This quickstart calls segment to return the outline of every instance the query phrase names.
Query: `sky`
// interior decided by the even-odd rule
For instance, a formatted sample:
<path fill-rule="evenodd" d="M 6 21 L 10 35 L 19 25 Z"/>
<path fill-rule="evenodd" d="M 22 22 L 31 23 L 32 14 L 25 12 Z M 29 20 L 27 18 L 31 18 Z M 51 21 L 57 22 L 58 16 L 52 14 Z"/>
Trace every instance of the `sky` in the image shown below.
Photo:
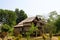
<path fill-rule="evenodd" d="M 60 15 L 60 0 L 0 0 L 0 9 L 2 9 L 15 10 L 17 8 L 19 8 L 21 11 L 21 9 L 25 11 L 25 12 L 28 16 L 29 17 L 35 16 L 38 15 L 42 15 L 47 17 L 49 12 L 53 11 L 57 11 Z"/>

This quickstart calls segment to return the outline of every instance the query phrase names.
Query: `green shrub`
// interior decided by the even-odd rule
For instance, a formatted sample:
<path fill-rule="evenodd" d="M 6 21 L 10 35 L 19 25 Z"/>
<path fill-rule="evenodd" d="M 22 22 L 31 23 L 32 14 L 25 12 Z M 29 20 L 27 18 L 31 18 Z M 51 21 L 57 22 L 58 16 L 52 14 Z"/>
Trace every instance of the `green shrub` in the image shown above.
<path fill-rule="evenodd" d="M 15 39 L 16 40 L 20 40 L 22 37 L 23 36 L 19 34 Z"/>

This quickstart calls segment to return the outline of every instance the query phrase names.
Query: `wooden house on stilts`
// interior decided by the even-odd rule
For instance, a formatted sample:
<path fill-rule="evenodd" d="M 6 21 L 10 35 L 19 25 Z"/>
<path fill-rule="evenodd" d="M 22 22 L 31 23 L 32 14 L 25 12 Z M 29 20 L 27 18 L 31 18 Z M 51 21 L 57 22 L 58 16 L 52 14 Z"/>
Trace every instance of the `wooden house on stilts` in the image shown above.
<path fill-rule="evenodd" d="M 31 27 L 32 23 L 34 23 L 35 28 L 37 25 L 38 30 L 37 31 L 37 36 L 41 35 L 43 32 L 43 25 L 45 24 L 43 20 L 38 16 L 35 17 L 31 17 L 27 18 L 19 23 L 15 26 L 14 27 L 14 33 L 17 34 L 23 34 L 21 35 L 26 36 L 26 32 L 29 32 L 29 30 Z M 35 36 L 36 36 L 36 31 L 35 31 L 30 35 Z"/>

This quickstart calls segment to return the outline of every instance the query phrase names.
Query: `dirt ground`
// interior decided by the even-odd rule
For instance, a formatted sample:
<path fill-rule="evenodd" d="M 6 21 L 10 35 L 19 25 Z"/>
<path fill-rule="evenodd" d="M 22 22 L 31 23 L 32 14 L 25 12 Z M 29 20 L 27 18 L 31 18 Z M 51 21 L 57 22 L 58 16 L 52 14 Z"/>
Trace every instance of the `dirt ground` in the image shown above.
<path fill-rule="evenodd" d="M 36 37 L 34 38 L 30 38 L 30 40 L 43 40 L 42 37 Z M 56 37 L 52 37 L 52 40 L 58 40 L 58 38 Z M 10 37 L 8 38 L 3 39 L 5 40 L 10 39 L 14 40 Z M 28 40 L 25 38 L 21 38 L 23 39 L 19 39 L 22 40 Z M 2 40 L 1 37 L 0 40 Z M 47 40 L 49 40 L 48 38 Z"/>
<path fill-rule="evenodd" d="M 52 40 L 58 40 L 58 38 L 56 37 L 52 37 Z"/>

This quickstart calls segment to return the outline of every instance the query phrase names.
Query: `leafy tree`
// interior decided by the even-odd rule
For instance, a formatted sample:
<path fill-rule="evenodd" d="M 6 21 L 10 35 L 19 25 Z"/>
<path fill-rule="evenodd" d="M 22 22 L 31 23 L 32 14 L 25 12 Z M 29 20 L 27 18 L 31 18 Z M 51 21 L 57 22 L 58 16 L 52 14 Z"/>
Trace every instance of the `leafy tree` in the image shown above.
<path fill-rule="evenodd" d="M 44 27 L 45 32 L 49 33 L 51 35 L 49 36 L 51 40 L 52 37 L 52 32 L 53 34 L 57 32 L 56 31 L 57 26 L 56 28 L 55 23 L 57 19 L 57 17 L 58 15 L 56 11 L 53 11 L 49 13 L 49 16 L 46 23 Z"/>
<path fill-rule="evenodd" d="M 56 33 L 56 26 L 54 24 L 50 23 L 46 23 L 44 27 L 44 32 L 48 33 L 53 32 L 51 33 Z"/>
<path fill-rule="evenodd" d="M 60 15 L 58 15 L 56 11 L 52 11 L 54 12 L 51 12 L 50 19 L 53 21 L 50 21 L 52 25 L 54 25 L 56 28 L 56 33 L 60 32 L 60 24 L 59 26 L 60 22 Z"/>
<path fill-rule="evenodd" d="M 16 24 L 16 13 L 14 11 L 8 10 L 4 10 L 0 9 L 0 21 L 4 23 L 5 24 L 7 24 L 12 27 L 13 26 Z"/>
<path fill-rule="evenodd" d="M 10 28 L 9 25 L 5 24 L 3 24 L 1 28 L 1 36 L 2 40 L 4 40 L 5 36 L 7 36 L 7 32 L 8 32 Z"/>
<path fill-rule="evenodd" d="M 3 33 L 4 32 L 8 32 L 10 28 L 9 25 L 5 24 L 3 24 L 1 29 Z"/>
<path fill-rule="evenodd" d="M 0 22 L 4 23 L 3 24 L 1 28 L 2 33 L 7 32 L 5 33 L 10 32 L 10 33 L 13 32 L 13 27 L 16 23 L 16 13 L 15 12 L 10 10 L 6 10 L 0 9 Z"/>
<path fill-rule="evenodd" d="M 60 16 L 59 14 L 57 21 L 56 19 L 55 25 L 57 28 L 56 32 L 60 32 Z"/>
<path fill-rule="evenodd" d="M 49 18 L 48 19 L 51 23 L 53 21 L 54 23 L 58 15 L 56 11 L 53 11 L 49 13 Z"/>
<path fill-rule="evenodd" d="M 27 18 L 27 15 L 23 10 L 15 9 L 16 15 L 17 13 L 17 18 L 16 22 L 18 23 Z"/>
<path fill-rule="evenodd" d="M 46 32 L 50 32 L 55 33 L 56 32 L 56 28 L 58 28 L 54 25 L 57 19 L 57 17 L 58 15 L 56 11 L 53 11 L 49 13 L 49 18 L 47 20 L 47 24 L 46 22 L 45 28 Z"/>

